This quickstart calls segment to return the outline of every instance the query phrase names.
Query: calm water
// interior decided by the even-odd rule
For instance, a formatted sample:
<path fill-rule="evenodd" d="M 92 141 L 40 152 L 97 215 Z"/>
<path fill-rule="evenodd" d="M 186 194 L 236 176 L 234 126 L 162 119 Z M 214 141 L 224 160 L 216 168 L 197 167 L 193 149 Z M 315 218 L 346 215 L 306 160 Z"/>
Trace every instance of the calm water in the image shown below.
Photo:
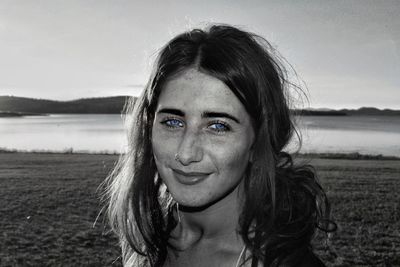
<path fill-rule="evenodd" d="M 298 118 L 298 124 L 302 134 L 303 140 L 302 152 L 358 152 L 364 154 L 379 154 L 396 156 L 400 156 L 400 116 L 308 116 Z"/>
<path fill-rule="evenodd" d="M 57 115 L 47 116 L 30 116 L 18 118 L 0 118 L 0 147 L 23 150 L 49 150 L 64 151 L 71 148 L 77 151 L 94 151 L 98 152 L 102 151 L 113 152 L 123 151 L 126 144 L 121 115 L 105 115 L 79 114 Z"/>
<path fill-rule="evenodd" d="M 17 118 L 0 118 L 0 148 L 27 150 L 48 150 L 65 151 L 71 148 L 75 151 L 108 152 L 120 152 L 126 150 L 126 139 L 121 116 L 115 115 L 72 114 L 68 115 L 37 116 Z M 327 116 L 306 116 L 297 119 L 303 138 L 302 152 L 358 152 L 366 154 L 378 154 L 400 156 L 400 116 L 365 116 L 361 117 L 347 116 L 343 117 Z M 287 149 L 292 150 L 297 142 L 296 139 Z"/>

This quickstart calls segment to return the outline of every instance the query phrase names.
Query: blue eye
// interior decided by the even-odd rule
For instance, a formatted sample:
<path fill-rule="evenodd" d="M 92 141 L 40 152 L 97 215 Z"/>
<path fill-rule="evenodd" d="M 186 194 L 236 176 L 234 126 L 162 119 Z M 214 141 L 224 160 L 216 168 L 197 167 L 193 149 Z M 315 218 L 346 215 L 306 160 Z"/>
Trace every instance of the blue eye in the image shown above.
<path fill-rule="evenodd" d="M 176 128 L 183 127 L 183 123 L 179 120 L 175 119 L 167 119 L 163 121 L 160 123 L 164 124 L 168 127 L 172 128 Z"/>
<path fill-rule="evenodd" d="M 215 122 L 217 123 L 212 123 L 209 127 L 214 130 L 218 132 L 225 132 L 230 130 L 230 127 L 224 123 L 220 122 Z"/>

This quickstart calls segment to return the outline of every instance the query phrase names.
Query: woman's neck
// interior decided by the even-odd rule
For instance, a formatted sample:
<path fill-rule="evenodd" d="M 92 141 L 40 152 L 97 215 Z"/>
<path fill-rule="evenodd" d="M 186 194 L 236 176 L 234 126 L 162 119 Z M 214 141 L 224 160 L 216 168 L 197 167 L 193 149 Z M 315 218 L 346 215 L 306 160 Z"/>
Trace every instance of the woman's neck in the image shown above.
<path fill-rule="evenodd" d="M 172 231 L 171 236 L 178 244 L 177 245 L 182 249 L 190 247 L 201 241 L 211 241 L 215 244 L 223 245 L 228 244 L 233 247 L 243 246 L 242 241 L 238 233 L 238 225 L 239 217 L 243 202 L 242 193 L 243 187 L 241 182 L 235 189 L 222 199 L 204 209 L 193 209 L 185 207 L 179 207 L 179 212 L 175 215 L 179 216 L 178 220 L 180 221 L 175 229 Z"/>

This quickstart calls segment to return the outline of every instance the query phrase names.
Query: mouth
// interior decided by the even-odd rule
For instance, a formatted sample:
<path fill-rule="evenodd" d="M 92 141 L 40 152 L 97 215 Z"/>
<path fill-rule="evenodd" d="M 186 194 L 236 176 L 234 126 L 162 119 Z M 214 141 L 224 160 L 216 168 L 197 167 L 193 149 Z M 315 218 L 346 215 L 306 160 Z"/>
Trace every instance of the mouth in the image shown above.
<path fill-rule="evenodd" d="M 180 183 L 186 185 L 193 185 L 198 183 L 202 181 L 208 177 L 211 173 L 199 172 L 187 172 L 177 169 L 172 169 L 175 177 L 178 181 Z"/>

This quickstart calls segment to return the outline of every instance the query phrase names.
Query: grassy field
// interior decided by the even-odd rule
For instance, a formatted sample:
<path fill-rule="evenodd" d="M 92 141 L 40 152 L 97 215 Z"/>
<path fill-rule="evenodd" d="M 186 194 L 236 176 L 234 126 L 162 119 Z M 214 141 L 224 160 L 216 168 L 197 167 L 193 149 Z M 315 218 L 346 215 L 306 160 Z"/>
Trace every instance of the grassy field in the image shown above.
<path fill-rule="evenodd" d="M 319 252 L 330 266 L 400 266 L 400 160 L 352 160 L 330 159 L 312 159 L 311 163 L 316 167 L 322 184 L 325 189 L 332 204 L 333 216 L 338 225 L 338 231 L 332 235 L 328 242 L 330 251 L 326 251 L 321 247 Z"/>
<path fill-rule="evenodd" d="M 6 153 L 0 153 L 0 266 L 120 266 L 119 251 L 116 238 L 108 231 L 101 216 L 96 225 L 94 222 L 101 208 L 97 189 L 114 165 L 117 156 L 111 155 Z M 365 160 L 323 159 L 312 157 L 304 160 L 310 161 L 317 169 L 322 183 L 326 189 L 331 200 L 334 218 L 338 224 L 338 231 L 330 236 L 327 243 L 316 241 L 317 252 L 329 266 L 400 266 L 400 160 Z"/>
<path fill-rule="evenodd" d="M 117 241 L 105 228 L 101 218 L 93 228 L 93 224 L 101 208 L 96 190 L 114 164 L 117 156 L 96 155 L 49 154 L 0 153 L 0 245 L 0 266 L 119 266 Z"/>

